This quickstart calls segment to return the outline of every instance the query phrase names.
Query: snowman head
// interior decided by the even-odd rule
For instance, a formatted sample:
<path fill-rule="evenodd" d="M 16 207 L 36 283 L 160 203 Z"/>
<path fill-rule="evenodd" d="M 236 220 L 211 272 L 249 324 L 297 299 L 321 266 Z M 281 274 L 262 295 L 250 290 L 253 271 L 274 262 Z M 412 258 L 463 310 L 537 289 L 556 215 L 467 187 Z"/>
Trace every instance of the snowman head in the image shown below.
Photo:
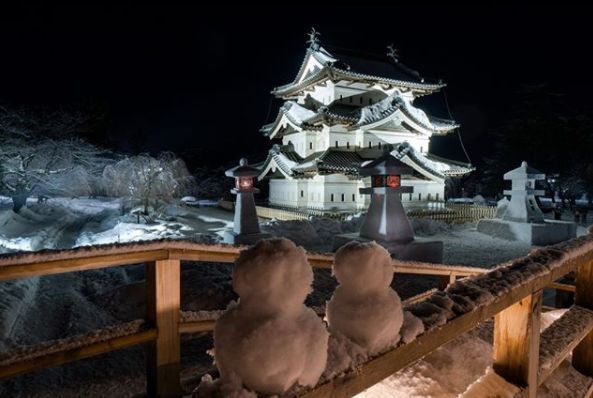
<path fill-rule="evenodd" d="M 233 288 L 240 297 L 240 304 L 247 307 L 252 311 L 268 314 L 278 312 L 286 314 L 301 310 L 304 300 L 311 290 L 311 284 L 313 280 L 313 273 L 306 257 L 304 249 L 295 245 L 292 241 L 283 238 L 262 240 L 255 245 L 241 252 L 233 270 Z"/>
<path fill-rule="evenodd" d="M 391 258 L 389 253 L 386 249 L 374 242 L 363 243 L 352 241 L 340 248 L 336 253 L 333 268 L 333 272 L 342 289 L 350 291 L 356 294 L 364 294 L 383 291 L 389 287 L 393 278 L 393 268 Z"/>

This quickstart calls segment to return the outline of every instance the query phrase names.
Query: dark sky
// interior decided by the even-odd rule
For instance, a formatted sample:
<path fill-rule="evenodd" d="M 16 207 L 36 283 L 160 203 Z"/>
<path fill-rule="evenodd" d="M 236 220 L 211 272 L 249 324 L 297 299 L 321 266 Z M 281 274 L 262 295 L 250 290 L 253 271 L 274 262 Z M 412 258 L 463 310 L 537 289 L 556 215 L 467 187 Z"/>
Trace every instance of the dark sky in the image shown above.
<path fill-rule="evenodd" d="M 547 81 L 552 88 L 567 93 L 567 100 L 577 104 L 587 102 L 593 85 L 590 77 L 593 65 L 588 54 L 592 32 L 590 12 L 574 5 L 455 5 L 391 6 L 366 2 L 320 5 L 292 2 L 283 5 L 235 6 L 221 2 L 217 5 L 76 5 L 22 2 L 9 8 L 0 5 L 0 102 L 56 104 L 80 101 L 98 102 L 108 107 L 111 119 L 108 134 L 112 146 L 119 150 L 144 151 L 174 150 L 192 165 L 229 165 L 245 154 L 255 161 L 264 156 L 271 144 L 258 131 L 267 118 L 272 87 L 292 81 L 303 58 L 307 33 L 313 25 L 321 32 L 321 43 L 384 54 L 386 44 L 395 43 L 405 64 L 419 71 L 423 76 L 444 79 L 448 86 L 446 90 L 453 115 L 462 125 L 461 133 L 475 164 L 489 144 L 483 134 L 497 124 L 512 108 L 512 97 L 520 85 Z M 434 141 L 432 149 L 435 153 L 464 160 L 456 135 Z M 422 101 L 428 111 L 438 116 L 446 116 L 442 93 Z M 279 102 L 273 102 L 269 122 L 275 117 Z"/>

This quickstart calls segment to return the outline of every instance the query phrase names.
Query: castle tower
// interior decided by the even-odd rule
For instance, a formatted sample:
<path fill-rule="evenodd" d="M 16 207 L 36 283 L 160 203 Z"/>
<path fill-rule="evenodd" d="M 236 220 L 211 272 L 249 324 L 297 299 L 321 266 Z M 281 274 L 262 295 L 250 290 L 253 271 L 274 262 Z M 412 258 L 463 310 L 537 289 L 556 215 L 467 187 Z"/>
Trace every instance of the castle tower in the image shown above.
<path fill-rule="evenodd" d="M 464 175 L 474 170 L 470 165 L 433 156 L 429 151 L 431 137 L 450 133 L 458 126 L 454 121 L 432 117 L 413 104 L 417 98 L 435 93 L 445 86 L 442 82 L 429 81 L 402 63 L 392 46 L 385 56 L 370 55 L 321 45 L 318 32 L 312 31 L 302 64 L 293 82 L 275 88 L 271 93 L 284 101 L 275 120 L 260 130 L 272 140 L 281 141 L 272 147 L 258 177 L 270 179 L 269 204 L 288 207 L 303 207 L 352 211 L 366 207 L 369 198 L 360 194 L 359 189 L 370 185 L 369 178 L 361 178 L 358 171 L 363 163 L 381 156 L 386 145 L 392 145 L 391 154 L 411 168 L 409 174 L 402 176 L 406 186 L 412 186 L 414 192 L 402 196 L 402 201 L 444 201 L 444 188 L 446 179 Z"/>

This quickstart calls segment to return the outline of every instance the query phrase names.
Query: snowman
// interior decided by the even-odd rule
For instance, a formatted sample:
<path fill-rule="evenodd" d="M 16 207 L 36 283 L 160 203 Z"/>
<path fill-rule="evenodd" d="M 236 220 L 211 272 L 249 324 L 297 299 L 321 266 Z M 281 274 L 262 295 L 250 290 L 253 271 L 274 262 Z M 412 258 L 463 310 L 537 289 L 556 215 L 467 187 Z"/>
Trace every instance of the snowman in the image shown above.
<path fill-rule="evenodd" d="M 400 331 L 403 321 L 403 312 L 400 298 L 390 286 L 393 276 L 393 269 L 390 254 L 381 246 L 374 242 L 362 243 L 352 241 L 336 252 L 333 268 L 333 272 L 339 283 L 327 305 L 327 317 L 330 333 L 343 335 L 364 349 L 371 356 L 384 351 L 400 341 Z"/>
<path fill-rule="evenodd" d="M 305 298 L 310 293 L 313 274 L 303 249 L 286 239 L 272 239 L 261 241 L 241 253 L 233 270 L 233 287 L 240 297 L 237 303 L 230 306 L 218 320 L 214 332 L 215 361 L 220 373 L 221 385 L 241 383 L 245 388 L 267 395 L 282 394 L 295 385 L 306 386 L 316 385 L 326 365 L 327 355 L 328 333 L 324 324 L 314 311 L 304 305 Z"/>

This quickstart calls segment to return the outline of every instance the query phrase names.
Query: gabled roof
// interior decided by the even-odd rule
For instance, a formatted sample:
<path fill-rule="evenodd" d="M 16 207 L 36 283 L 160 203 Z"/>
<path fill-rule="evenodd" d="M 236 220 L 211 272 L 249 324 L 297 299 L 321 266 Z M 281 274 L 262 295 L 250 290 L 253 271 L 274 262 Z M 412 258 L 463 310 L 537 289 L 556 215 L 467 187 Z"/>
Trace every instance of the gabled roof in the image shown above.
<path fill-rule="evenodd" d="M 266 160 L 260 168 L 261 172 L 258 178 L 262 179 L 272 170 L 279 170 L 287 178 L 309 178 L 317 174 L 333 174 L 358 175 L 361 167 L 368 160 L 376 159 L 384 153 L 365 149 L 357 151 L 347 150 L 343 148 L 330 148 L 324 151 L 316 152 L 304 158 L 297 154 L 291 145 L 282 146 L 275 145 L 270 151 Z M 470 165 L 418 152 L 406 142 L 394 146 L 396 147 L 389 153 L 397 159 L 430 180 L 442 183 L 446 178 L 464 175 L 474 170 Z"/>
<path fill-rule="evenodd" d="M 430 179 L 443 181 L 448 177 L 453 177 L 462 176 L 476 169 L 470 165 L 446 159 L 430 154 L 421 153 L 417 151 L 407 142 L 395 145 L 394 149 L 391 154 Z"/>
<path fill-rule="evenodd" d="M 396 117 L 407 124 L 416 132 L 429 135 L 436 134 L 444 134 L 458 127 L 458 124 L 451 120 L 437 118 L 429 116 L 422 110 L 415 107 L 397 91 L 375 104 L 361 107 L 351 106 L 335 101 L 328 106 L 312 102 L 302 105 L 294 101 L 286 101 L 280 109 L 275 121 L 262 127 L 261 131 L 267 136 L 273 138 L 289 130 L 288 125 L 294 129 L 320 130 L 322 124 L 330 126 L 337 124 L 345 125 L 351 129 L 362 127 L 373 127 L 385 124 Z"/>
<path fill-rule="evenodd" d="M 403 87 L 422 92 L 433 92 L 445 86 L 442 82 L 427 82 L 416 72 L 401 63 L 386 56 L 382 57 L 378 55 L 357 53 L 352 51 L 335 48 L 331 53 L 322 47 L 308 49 L 296 77 L 293 82 L 275 88 L 272 93 L 280 97 L 291 96 L 313 85 L 326 80 L 348 80 L 381 83 L 399 87 Z M 313 61 L 314 65 L 310 66 Z"/>

